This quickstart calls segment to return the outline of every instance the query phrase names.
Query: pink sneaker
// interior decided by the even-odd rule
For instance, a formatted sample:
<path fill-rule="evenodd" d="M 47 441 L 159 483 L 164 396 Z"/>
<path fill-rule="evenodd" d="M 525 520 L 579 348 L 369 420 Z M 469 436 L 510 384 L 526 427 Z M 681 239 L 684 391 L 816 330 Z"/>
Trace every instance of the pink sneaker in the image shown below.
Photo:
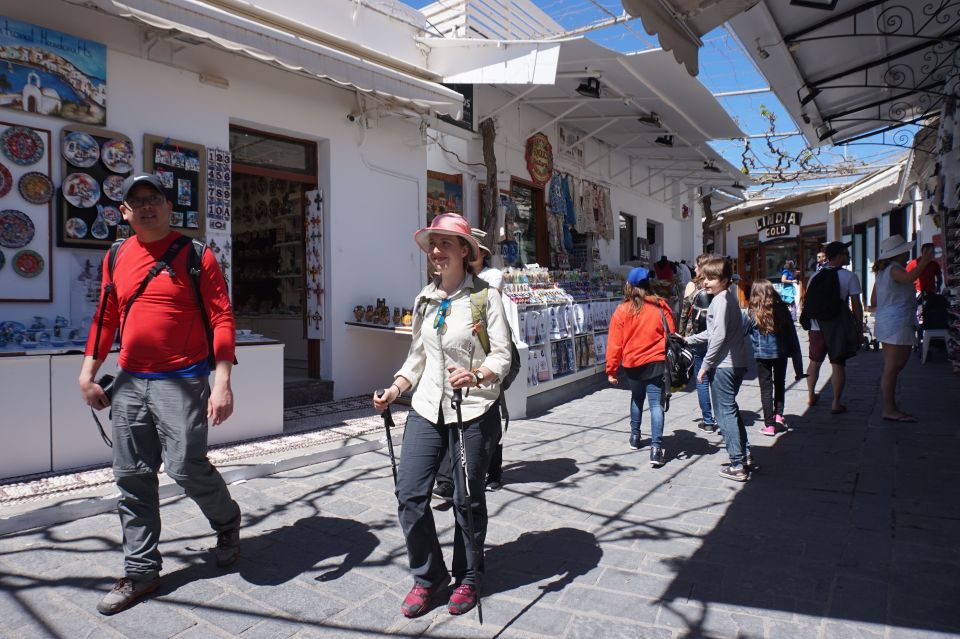
<path fill-rule="evenodd" d="M 759 430 L 763 435 L 770 436 L 775 436 L 777 433 L 777 428 L 773 425 L 765 425 Z"/>
<path fill-rule="evenodd" d="M 477 603 L 477 591 L 474 586 L 466 584 L 461 584 L 452 593 L 448 603 L 448 612 L 452 615 L 462 615 L 475 607 Z"/>
<path fill-rule="evenodd" d="M 430 602 L 436 595 L 447 587 L 450 581 L 449 576 L 435 584 L 429 588 L 416 582 L 404 600 L 401 609 L 402 614 L 408 618 L 412 618 L 417 617 L 425 613 L 429 608 Z"/>
<path fill-rule="evenodd" d="M 779 426 L 784 427 L 786 426 L 785 421 L 783 416 L 779 414 L 775 415 L 774 420 Z"/>

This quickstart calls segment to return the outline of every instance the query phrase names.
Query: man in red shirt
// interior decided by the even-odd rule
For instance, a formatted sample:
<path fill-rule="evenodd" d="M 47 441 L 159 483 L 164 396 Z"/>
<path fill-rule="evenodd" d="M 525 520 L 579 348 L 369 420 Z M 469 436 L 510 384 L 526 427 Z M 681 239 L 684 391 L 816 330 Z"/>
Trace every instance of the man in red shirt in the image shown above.
<path fill-rule="evenodd" d="M 158 549 L 160 522 L 157 474 L 162 461 L 166 471 L 198 505 L 217 534 L 216 561 L 221 567 L 234 563 L 239 553 L 240 510 L 215 467 L 207 459 L 207 420 L 217 427 L 234 412 L 230 380 L 235 347 L 235 328 L 225 281 L 212 253 L 204 250 L 200 264 L 199 287 L 204 308 L 200 308 L 187 263 L 194 245 L 169 227 L 172 205 L 165 196 L 161 182 L 155 175 L 134 175 L 124 180 L 121 212 L 136 234 L 119 245 L 111 278 L 108 255 L 104 257 L 101 302 L 92 329 L 78 382 L 85 402 L 96 410 L 112 406 L 113 471 L 120 494 L 118 506 L 123 534 L 125 574 L 96 606 L 101 614 L 117 613 L 160 586 L 161 555 Z M 110 401 L 94 379 L 120 327 L 119 368 Z M 211 350 L 201 312 L 207 316 L 213 334 L 214 386 L 209 384 Z M 182 242 L 180 250 L 160 269 L 161 261 L 175 242 Z M 152 268 L 156 274 L 137 295 L 138 290 Z"/>
<path fill-rule="evenodd" d="M 927 265 L 920 277 L 914 282 L 917 293 L 938 293 L 941 288 L 943 280 L 942 270 L 938 262 L 931 260 Z M 918 259 L 911 259 L 906 266 L 907 271 L 911 271 L 918 267 Z M 921 248 L 921 254 L 929 248 L 932 252 L 934 249 L 934 243 L 924 243 Z"/>

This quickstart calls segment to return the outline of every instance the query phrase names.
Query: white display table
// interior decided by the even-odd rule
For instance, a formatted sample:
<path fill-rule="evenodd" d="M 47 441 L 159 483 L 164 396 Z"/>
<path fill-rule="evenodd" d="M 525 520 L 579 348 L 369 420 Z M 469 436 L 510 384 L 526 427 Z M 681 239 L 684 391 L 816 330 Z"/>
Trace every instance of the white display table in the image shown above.
<path fill-rule="evenodd" d="M 0 404 L 3 414 L 0 424 L 0 435 L 5 443 L 0 449 L 0 479 L 108 463 L 111 459 L 111 450 L 102 442 L 89 408 L 82 401 L 77 382 L 83 355 L 66 349 L 52 349 L 15 352 L 0 350 Z M 238 340 L 237 351 L 238 366 L 233 369 L 232 384 L 235 401 L 235 412 L 223 425 L 209 429 L 209 444 L 214 445 L 283 433 L 283 344 L 273 341 L 249 343 Z M 116 371 L 116 352 L 111 352 L 100 372 Z M 108 410 L 97 414 L 109 434 Z"/>

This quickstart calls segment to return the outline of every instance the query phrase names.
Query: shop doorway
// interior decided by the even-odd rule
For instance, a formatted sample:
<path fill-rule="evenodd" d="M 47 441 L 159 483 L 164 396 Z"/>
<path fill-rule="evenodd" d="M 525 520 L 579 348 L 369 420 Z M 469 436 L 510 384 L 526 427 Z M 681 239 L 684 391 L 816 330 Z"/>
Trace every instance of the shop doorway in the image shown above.
<path fill-rule="evenodd" d="M 738 294 L 740 305 L 745 306 L 748 299 L 750 288 L 755 278 L 763 276 L 760 263 L 760 248 L 758 235 L 741 236 L 738 240 L 738 267 L 735 271 L 741 276 L 738 285 Z"/>
<path fill-rule="evenodd" d="M 517 206 L 518 214 L 513 226 L 513 238 L 517 242 L 519 255 L 519 265 L 536 263 L 549 268 L 551 263 L 543 189 L 535 186 L 531 183 L 514 177 L 511 181 L 511 196 Z"/>
<path fill-rule="evenodd" d="M 231 127 L 232 181 L 233 302 L 237 327 L 284 343 L 284 382 L 289 385 L 305 378 L 320 378 L 320 340 L 307 338 L 305 233 L 306 193 L 317 188 L 317 146 L 314 142 L 285 137 L 241 127 Z"/>
<path fill-rule="evenodd" d="M 619 217 L 620 243 L 620 263 L 623 264 L 637 259 L 636 242 L 637 238 L 636 231 L 636 218 L 632 215 L 620 212 Z"/>

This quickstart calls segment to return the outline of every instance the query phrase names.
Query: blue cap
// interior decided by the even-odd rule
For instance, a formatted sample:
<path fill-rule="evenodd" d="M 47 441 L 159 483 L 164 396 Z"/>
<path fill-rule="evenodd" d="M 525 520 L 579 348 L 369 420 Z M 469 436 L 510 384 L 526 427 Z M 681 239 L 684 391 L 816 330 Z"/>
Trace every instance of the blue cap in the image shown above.
<path fill-rule="evenodd" d="M 632 286 L 636 286 L 644 280 L 648 280 L 651 272 L 647 269 L 642 267 L 634 267 L 629 273 L 627 277 L 627 282 Z"/>

